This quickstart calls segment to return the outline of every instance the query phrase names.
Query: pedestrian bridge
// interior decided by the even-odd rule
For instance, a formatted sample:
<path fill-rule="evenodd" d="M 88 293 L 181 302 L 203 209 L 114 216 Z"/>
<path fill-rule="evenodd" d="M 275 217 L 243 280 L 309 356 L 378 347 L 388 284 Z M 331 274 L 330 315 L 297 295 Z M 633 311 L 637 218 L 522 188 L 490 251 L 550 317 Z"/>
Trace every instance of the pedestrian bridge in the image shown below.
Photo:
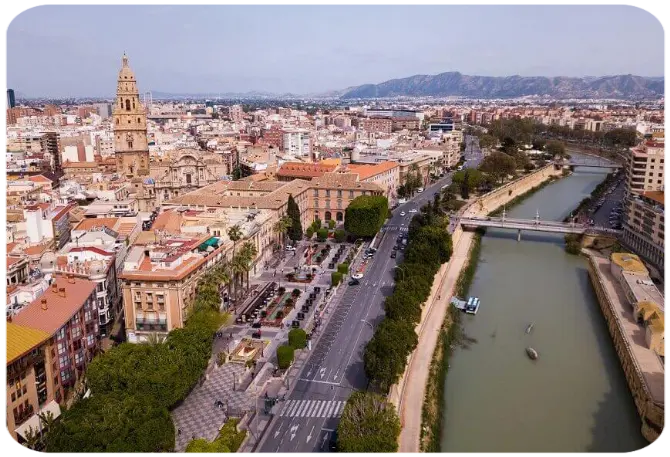
<path fill-rule="evenodd" d="M 521 219 L 502 217 L 462 217 L 459 222 L 464 228 L 472 228 L 485 227 L 518 230 L 520 235 L 521 230 L 555 233 L 570 234 L 577 234 L 617 236 L 621 234 L 621 231 L 603 227 L 598 227 L 575 223 L 568 223 L 552 221 L 543 221 L 538 218 L 534 219 Z"/>
<path fill-rule="evenodd" d="M 592 157 L 586 158 L 573 158 L 562 160 L 556 160 L 554 163 L 559 166 L 570 167 L 583 167 L 602 168 L 606 168 L 615 169 L 622 168 L 622 165 L 619 164 L 610 160 L 600 158 Z"/>

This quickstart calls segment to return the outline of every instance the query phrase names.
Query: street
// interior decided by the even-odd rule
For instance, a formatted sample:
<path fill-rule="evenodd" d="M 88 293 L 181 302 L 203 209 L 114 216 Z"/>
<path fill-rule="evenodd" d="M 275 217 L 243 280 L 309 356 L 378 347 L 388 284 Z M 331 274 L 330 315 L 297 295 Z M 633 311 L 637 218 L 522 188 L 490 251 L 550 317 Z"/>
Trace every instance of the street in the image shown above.
<path fill-rule="evenodd" d="M 439 192 L 442 186 L 450 184 L 452 174 L 449 173 L 393 211 L 393 216 L 378 235 L 381 239 L 375 254 L 358 286 L 343 286 L 347 288 L 332 306 L 331 316 L 324 329 L 322 335 L 313 349 L 285 401 L 278 403 L 274 412 L 275 416 L 257 450 L 261 452 L 304 452 L 327 451 L 333 433 L 336 429 L 346 401 L 353 390 L 361 390 L 367 388 L 367 379 L 364 372 L 363 355 L 366 344 L 372 338 L 374 330 L 384 316 L 383 302 L 385 297 L 392 293 L 394 285 L 394 268 L 401 258 L 391 259 L 390 254 L 396 242 L 396 236 L 388 231 L 405 231 L 414 214 L 409 211 L 432 201 L 434 193 Z M 476 167 L 482 159 L 476 141 L 469 141 L 465 166 Z"/>

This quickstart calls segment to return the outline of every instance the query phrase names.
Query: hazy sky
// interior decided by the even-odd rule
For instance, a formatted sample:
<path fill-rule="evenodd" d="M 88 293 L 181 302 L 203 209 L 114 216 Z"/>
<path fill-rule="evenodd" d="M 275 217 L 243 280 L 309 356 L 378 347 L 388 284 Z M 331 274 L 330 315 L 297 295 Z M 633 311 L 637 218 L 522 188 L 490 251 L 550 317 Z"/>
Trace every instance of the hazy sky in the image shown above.
<path fill-rule="evenodd" d="M 593 76 L 630 73 L 645 76 L 663 76 L 663 28 L 656 18 L 642 9 L 624 6 L 120 6 L 43 6 L 31 9 L 16 17 L 8 29 L 8 86 L 26 96 L 113 96 L 122 54 L 126 50 L 141 90 L 188 93 L 265 91 L 307 94 L 414 75 L 458 71 L 470 75 Z"/>

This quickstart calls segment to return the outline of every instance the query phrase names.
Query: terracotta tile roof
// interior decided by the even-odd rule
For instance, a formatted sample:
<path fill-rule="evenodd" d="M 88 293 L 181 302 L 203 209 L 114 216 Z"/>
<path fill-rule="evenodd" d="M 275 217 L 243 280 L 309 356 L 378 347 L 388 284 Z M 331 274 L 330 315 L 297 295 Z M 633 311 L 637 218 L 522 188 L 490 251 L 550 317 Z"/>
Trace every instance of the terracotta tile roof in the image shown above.
<path fill-rule="evenodd" d="M 23 251 L 26 255 L 37 255 L 41 254 L 49 248 L 49 243 L 45 243 L 43 244 L 42 244 L 25 248 Z"/>
<path fill-rule="evenodd" d="M 337 165 L 308 163 L 292 162 L 288 162 L 283 164 L 277 172 L 278 177 L 279 176 L 305 178 L 310 178 L 322 176 L 325 173 L 334 171 L 337 167 Z"/>
<path fill-rule="evenodd" d="M 0 259 L 0 269 L 5 270 L 13 265 L 18 262 L 21 261 L 22 257 L 8 257 L 4 254 Z"/>
<path fill-rule="evenodd" d="M 41 175 L 36 175 L 28 177 L 28 181 L 29 180 L 33 182 L 50 183 L 52 182 L 52 181 L 44 176 L 40 174 Z"/>
<path fill-rule="evenodd" d="M 84 304 L 87 299 L 95 290 L 96 286 L 94 282 L 77 278 L 71 284 L 65 277 L 57 277 L 48 290 L 42 295 L 28 305 L 14 318 L 14 322 L 19 325 L 41 330 L 51 335 L 55 334 Z M 54 284 L 57 290 L 61 288 L 65 288 L 65 297 L 61 296 L 58 292 L 53 290 Z M 46 309 L 43 309 L 42 300 L 46 300 Z"/>
<path fill-rule="evenodd" d="M 49 339 L 51 335 L 41 330 L 22 326 L 12 322 L 7 322 L 7 364 L 9 364 Z"/>
<path fill-rule="evenodd" d="M 378 164 L 349 164 L 347 168 L 349 172 L 356 173 L 358 174 L 360 180 L 364 180 L 372 177 L 381 173 L 383 173 L 398 167 L 398 163 L 393 161 L 389 161 L 385 162 L 382 162 Z"/>
<path fill-rule="evenodd" d="M 165 211 L 159 214 L 152 225 L 152 229 L 158 230 L 162 230 L 174 233 L 180 233 L 180 229 L 183 221 L 183 216 L 179 212 L 172 210 L 168 211 Z"/>
<path fill-rule="evenodd" d="M 98 163 L 94 162 L 72 162 L 66 161 L 66 162 L 62 164 L 62 168 L 98 168 Z"/>
<path fill-rule="evenodd" d="M 80 231 L 92 230 L 90 229 L 101 227 L 106 227 L 112 230 L 114 230 L 119 221 L 119 217 L 104 217 L 102 218 L 85 218 L 76 226 L 74 230 Z"/>

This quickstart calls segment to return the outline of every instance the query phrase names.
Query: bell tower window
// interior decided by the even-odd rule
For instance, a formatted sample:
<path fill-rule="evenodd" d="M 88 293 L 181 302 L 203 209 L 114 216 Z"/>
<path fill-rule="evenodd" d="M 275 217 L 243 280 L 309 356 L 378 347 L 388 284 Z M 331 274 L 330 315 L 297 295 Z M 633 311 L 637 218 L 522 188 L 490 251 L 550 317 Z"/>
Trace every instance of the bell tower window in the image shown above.
<path fill-rule="evenodd" d="M 126 110 L 129 111 L 131 110 L 130 105 L 130 100 L 128 99 L 127 98 L 125 102 L 126 108 Z"/>

